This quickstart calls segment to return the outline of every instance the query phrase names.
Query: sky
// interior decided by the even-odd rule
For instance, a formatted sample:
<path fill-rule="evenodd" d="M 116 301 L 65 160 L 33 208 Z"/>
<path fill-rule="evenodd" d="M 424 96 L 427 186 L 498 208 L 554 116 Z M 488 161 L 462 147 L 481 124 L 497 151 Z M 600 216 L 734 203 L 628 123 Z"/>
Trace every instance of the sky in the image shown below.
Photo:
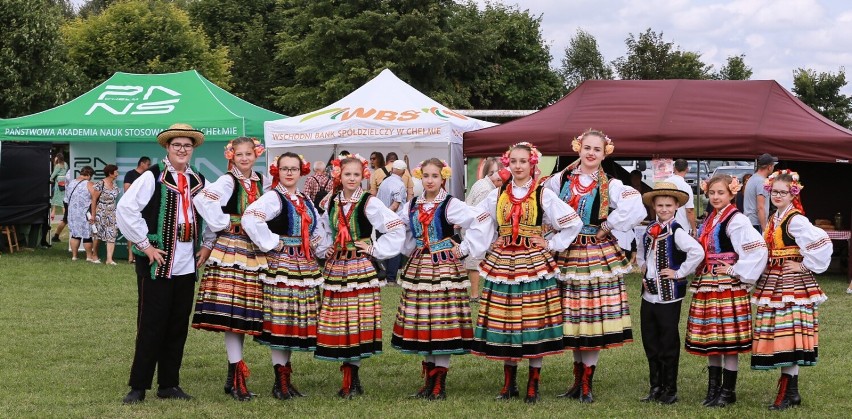
<path fill-rule="evenodd" d="M 649 27 L 683 50 L 699 52 L 703 61 L 714 66 L 713 70 L 718 72 L 728 56 L 745 54 L 745 61 L 754 71 L 752 79 L 773 79 L 788 89 L 793 87 L 793 72 L 798 68 L 809 68 L 821 72 L 836 72 L 842 67 L 849 65 L 852 72 L 852 1 L 846 0 L 476 0 L 481 6 L 487 2 L 514 5 L 536 17 L 540 16 L 543 37 L 551 52 L 553 68 L 559 68 L 566 47 L 579 28 L 595 36 L 605 60 L 611 61 L 626 54 L 625 39 L 631 34 L 637 36 Z M 848 85 L 843 89 L 843 94 L 852 95 L 852 86 Z M 71 0 L 76 5 L 84 4 L 85 0 Z M 852 81 L 852 74 L 847 74 L 847 80 Z"/>
<path fill-rule="evenodd" d="M 566 47 L 579 28 L 595 36 L 605 60 L 611 61 L 626 54 L 625 40 L 632 33 L 635 37 L 649 28 L 684 50 L 699 52 L 704 63 L 714 65 L 713 70 L 718 71 L 729 56 L 745 54 L 745 63 L 753 69 L 752 79 L 773 79 L 788 89 L 793 88 L 793 72 L 798 68 L 809 68 L 821 72 L 837 73 L 841 67 L 852 67 L 852 1 L 844 0 L 514 0 L 498 1 L 507 5 L 515 5 L 535 16 L 540 16 L 543 38 L 550 48 L 553 67 L 559 68 Z M 852 88 L 848 84 L 843 90 L 843 94 L 852 94 Z M 847 80 L 852 81 L 852 74 L 847 73 Z M 486 0 L 477 0 L 481 6 Z"/>

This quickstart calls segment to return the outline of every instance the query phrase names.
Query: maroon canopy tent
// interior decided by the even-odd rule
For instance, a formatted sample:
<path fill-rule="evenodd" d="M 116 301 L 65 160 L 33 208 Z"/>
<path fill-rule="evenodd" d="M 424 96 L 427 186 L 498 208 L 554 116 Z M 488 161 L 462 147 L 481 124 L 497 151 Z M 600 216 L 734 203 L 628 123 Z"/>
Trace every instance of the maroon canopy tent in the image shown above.
<path fill-rule="evenodd" d="M 589 80 L 554 104 L 534 114 L 501 125 L 464 134 L 464 152 L 467 157 L 482 157 L 500 154 L 513 143 L 524 140 L 533 141 L 545 155 L 573 155 L 571 139 L 588 128 L 601 129 L 615 141 L 614 158 L 630 157 L 646 158 L 655 156 L 714 160 L 753 159 L 766 151 L 782 160 L 832 163 L 839 162 L 848 163 L 852 156 L 852 132 L 831 122 L 801 102 L 775 81 L 660 80 L 646 81 L 620 80 Z"/>

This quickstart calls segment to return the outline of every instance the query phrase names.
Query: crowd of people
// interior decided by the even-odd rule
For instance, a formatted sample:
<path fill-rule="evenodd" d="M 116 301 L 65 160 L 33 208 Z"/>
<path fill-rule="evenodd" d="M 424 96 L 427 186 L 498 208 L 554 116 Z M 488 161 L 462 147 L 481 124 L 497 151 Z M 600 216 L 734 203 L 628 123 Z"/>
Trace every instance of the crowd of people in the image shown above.
<path fill-rule="evenodd" d="M 573 359 L 571 379 L 562 397 L 593 403 L 594 376 L 605 350 L 633 342 L 625 276 L 632 268 L 613 233 L 632 230 L 654 212 L 635 252 L 642 279 L 640 325 L 649 371 L 649 392 L 642 402 L 676 403 L 680 349 L 707 359 L 708 384 L 703 406 L 722 407 L 735 403 L 739 353 L 750 353 L 753 370 L 781 369 L 777 397 L 769 409 L 782 410 L 801 403 L 798 382 L 799 367 L 816 365 L 818 350 L 818 305 L 827 300 L 813 276 L 826 270 L 833 249 L 826 233 L 804 218 L 799 195 L 803 187 L 797 173 L 787 170 L 756 173 L 760 196 L 769 196 L 775 209 L 762 228 L 732 204 L 743 184 L 727 175 L 715 176 L 700 185 L 713 211 L 697 226 L 690 189 L 682 180 L 686 161 L 676 160 L 673 175 L 644 194 L 603 172 L 602 163 L 616 146 L 602 131 L 587 130 L 571 143 L 580 158 L 546 179 L 538 176 L 539 151 L 527 141 L 513 145 L 500 158 L 483 161 L 482 176 L 464 200 L 450 195 L 444 187 L 454 170 L 444 161 L 432 157 L 412 167 L 395 155 L 372 154 L 369 159 L 343 151 L 329 162 L 310 163 L 291 151 L 275 157 L 268 173 L 253 172 L 254 163 L 266 150 L 258 140 L 240 136 L 226 146 L 227 174 L 207 181 L 188 164 L 194 149 L 204 144 L 204 134 L 185 124 L 176 124 L 156 137 L 167 156 L 156 164 L 141 160 L 132 186 L 118 202 L 112 219 L 80 214 L 114 204 L 115 166 L 105 168 L 105 180 L 92 185 L 90 168 L 66 185 L 72 240 L 82 241 L 88 257 L 92 239 L 108 240 L 117 225 L 133 245 L 139 294 L 137 339 L 125 404 L 143 402 L 157 370 L 158 398 L 191 399 L 180 386 L 180 366 L 189 327 L 222 333 L 227 361 L 223 391 L 240 402 L 252 399 L 249 367 L 243 357 L 246 336 L 269 348 L 274 374 L 271 394 L 281 401 L 304 395 L 294 384 L 293 351 L 312 352 L 315 358 L 339 364 L 342 380 L 338 396 L 349 399 L 364 393 L 362 360 L 382 354 L 381 288 L 395 283 L 403 289 L 392 329 L 391 347 L 422 358 L 423 384 L 411 396 L 431 400 L 445 399 L 452 355 L 471 354 L 503 362 L 503 384 L 496 399 L 538 402 L 544 357 L 571 351 Z M 682 301 L 690 294 L 685 341 L 678 332 Z M 527 385 L 523 395 L 518 385 L 518 363 L 528 359 Z M 205 269 L 196 293 L 196 271 Z M 414 179 L 423 189 L 414 193 Z"/>

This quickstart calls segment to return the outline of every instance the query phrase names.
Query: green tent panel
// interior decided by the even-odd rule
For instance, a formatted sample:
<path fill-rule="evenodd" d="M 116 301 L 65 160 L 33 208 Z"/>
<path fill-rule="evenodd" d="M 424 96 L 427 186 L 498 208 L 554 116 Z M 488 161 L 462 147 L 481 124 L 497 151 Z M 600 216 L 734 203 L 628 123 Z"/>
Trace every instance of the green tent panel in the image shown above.
<path fill-rule="evenodd" d="M 263 122 L 286 117 L 259 107 L 236 97 L 207 80 L 196 71 L 192 70 L 177 73 L 159 74 L 134 74 L 118 72 L 95 88 L 67 103 L 36 114 L 10 119 L 0 120 L 0 140 L 68 142 L 147 142 L 175 122 L 183 122 L 203 131 L 207 141 L 226 141 L 238 136 L 263 137 Z"/>

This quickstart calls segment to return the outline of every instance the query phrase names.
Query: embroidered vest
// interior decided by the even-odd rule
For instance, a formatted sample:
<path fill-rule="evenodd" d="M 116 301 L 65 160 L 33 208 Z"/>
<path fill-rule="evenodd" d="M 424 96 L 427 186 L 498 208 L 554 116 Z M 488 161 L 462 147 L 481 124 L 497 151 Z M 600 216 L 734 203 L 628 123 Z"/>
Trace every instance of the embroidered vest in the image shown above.
<path fill-rule="evenodd" d="M 228 214 L 232 216 L 232 225 L 234 221 L 233 217 L 237 217 L 236 223 L 239 223 L 239 219 L 249 204 L 248 199 L 248 194 L 242 182 L 237 179 L 232 173 L 228 172 L 227 174 L 232 177 L 235 186 L 232 192 L 231 196 L 227 202 L 222 208 L 223 213 Z M 255 183 L 255 187 L 258 192 L 257 199 L 263 194 L 262 177 L 258 172 L 259 180 L 254 182 Z"/>
<path fill-rule="evenodd" d="M 739 212 L 734 206 L 709 232 L 705 235 L 704 231 L 711 227 L 715 213 L 708 215 L 699 228 L 698 233 L 699 240 L 705 252 L 705 258 L 697 270 L 703 274 L 710 273 L 719 260 L 723 260 L 727 263 L 734 264 L 738 258 L 733 245 L 727 233 L 727 227 L 730 221 Z"/>
<path fill-rule="evenodd" d="M 358 202 L 354 203 L 355 207 L 351 215 L 347 221 L 352 239 L 354 241 L 364 239 L 368 239 L 372 236 L 373 228 L 366 215 L 365 208 L 368 200 L 371 195 L 367 192 L 363 192 Z M 330 199 L 328 215 L 332 237 L 337 237 L 338 231 L 338 225 L 337 221 L 340 213 L 343 209 L 337 196 Z"/>
<path fill-rule="evenodd" d="M 609 179 L 601 168 L 598 173 L 598 179 L 596 187 L 593 190 L 579 198 L 574 209 L 583 221 L 584 226 L 581 231 L 581 234 L 596 234 L 598 226 L 607 219 L 609 211 Z M 573 197 L 572 178 L 572 173 L 576 166 L 569 166 L 562 174 L 561 183 L 562 187 L 559 193 L 559 198 L 569 204 Z"/>
<path fill-rule="evenodd" d="M 453 243 L 444 239 L 453 238 L 454 234 L 453 224 L 449 223 L 446 218 L 446 209 L 449 202 L 454 197 L 447 195 L 445 199 L 437 205 L 433 218 L 426 233 L 432 251 L 451 248 Z M 415 197 L 411 202 L 408 216 L 413 236 L 415 237 L 418 248 L 424 246 L 424 233 L 422 223 L 418 220 L 420 207 L 417 202 L 420 197 Z"/>
<path fill-rule="evenodd" d="M 792 207 L 784 216 L 780 223 L 776 226 L 774 217 L 770 220 L 770 224 L 764 233 L 764 238 L 767 244 L 770 259 L 793 259 L 798 258 L 800 261 L 802 256 L 794 237 L 789 234 L 789 224 L 793 217 L 801 212 Z"/>
<path fill-rule="evenodd" d="M 525 202 L 521 203 L 522 209 L 522 214 L 520 218 L 519 229 L 518 233 L 519 241 L 525 237 L 541 236 L 543 219 L 542 197 L 543 186 L 539 184 L 536 189 Z M 512 204 L 509 199 L 509 193 L 508 186 L 511 183 L 505 183 L 501 188 L 497 203 L 497 208 L 496 212 L 499 236 L 512 238 L 512 227 L 511 216 Z"/>
<path fill-rule="evenodd" d="M 686 253 L 677 248 L 674 238 L 676 231 L 682 228 L 676 221 L 673 221 L 667 229 L 665 226 L 655 241 L 648 232 L 657 222 L 650 224 L 643 238 L 646 261 L 650 261 L 650 251 L 655 251 L 656 269 L 657 274 L 665 268 L 677 270 L 686 259 Z M 646 289 L 650 294 L 659 295 L 662 301 L 673 301 L 684 297 L 686 290 L 686 280 L 659 279 L 659 283 L 655 278 L 646 278 L 644 280 Z"/>
<path fill-rule="evenodd" d="M 270 231 L 282 237 L 286 246 L 297 246 L 301 244 L 301 231 L 302 219 L 292 201 L 278 190 L 274 190 L 279 199 L 281 206 L 281 214 L 266 222 Z M 299 196 L 304 203 L 307 209 L 307 213 L 311 220 L 309 232 L 311 236 L 316 229 L 317 221 L 314 217 L 314 206 L 312 202 L 300 193 Z"/>
<path fill-rule="evenodd" d="M 187 220 L 190 225 L 186 224 L 182 227 L 178 226 L 178 201 L 179 194 L 176 180 L 166 168 L 163 162 L 148 169 L 154 177 L 155 183 L 153 195 L 141 212 L 148 228 L 148 237 L 152 244 L 158 248 L 166 251 L 164 258 L 165 263 L 152 265 L 152 277 L 170 278 L 174 245 L 180 232 L 180 228 L 192 228 L 185 234 L 189 234 L 192 242 L 198 244 L 200 228 L 199 224 L 200 219 L 195 211 L 194 204 L 189 206 L 191 220 Z M 204 187 L 204 177 L 193 168 L 193 174 L 187 175 L 191 197 L 195 197 Z"/>

